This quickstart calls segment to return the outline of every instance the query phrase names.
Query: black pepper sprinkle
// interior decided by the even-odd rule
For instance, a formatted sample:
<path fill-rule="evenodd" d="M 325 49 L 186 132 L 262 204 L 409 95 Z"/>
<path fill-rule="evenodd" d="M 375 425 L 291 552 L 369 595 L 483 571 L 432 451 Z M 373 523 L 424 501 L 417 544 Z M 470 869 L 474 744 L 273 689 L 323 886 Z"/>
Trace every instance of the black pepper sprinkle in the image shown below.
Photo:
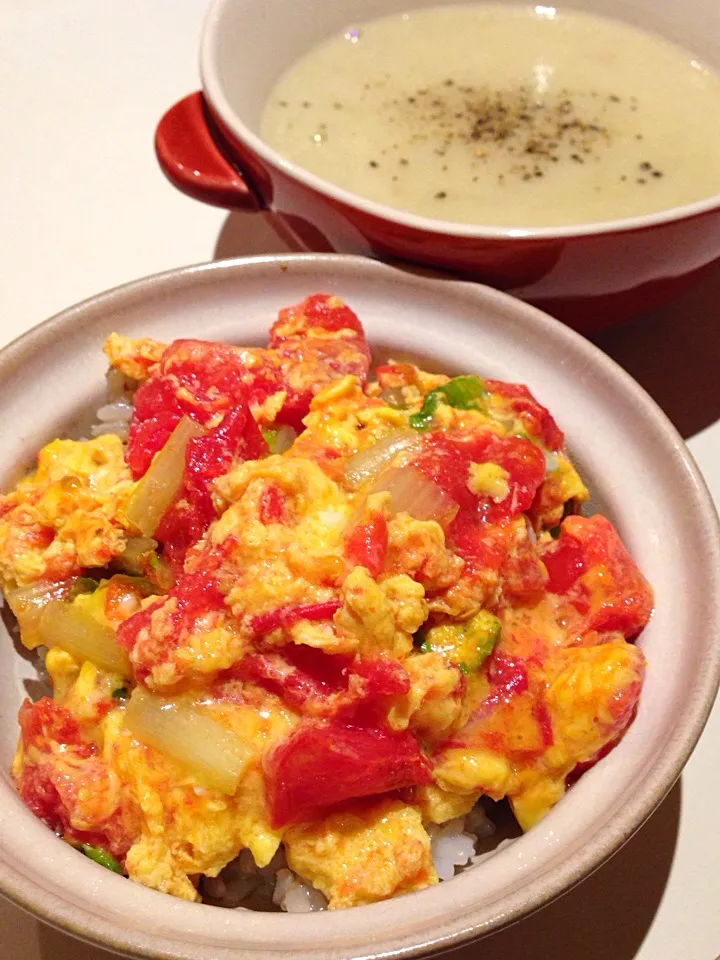
<path fill-rule="evenodd" d="M 406 158 L 400 158 L 399 161 L 400 164 L 404 166 L 406 166 L 410 163 L 409 162 Z"/>
<path fill-rule="evenodd" d="M 651 175 L 655 178 L 659 178 L 663 176 L 663 175 L 662 171 L 656 170 L 654 170 Z"/>
<path fill-rule="evenodd" d="M 648 171 L 652 169 L 652 164 L 646 161 L 639 163 L 639 169 L 641 170 Z"/>
<path fill-rule="evenodd" d="M 378 162 L 373 160 L 369 161 L 369 166 L 372 168 L 378 168 L 379 166 Z"/>
<path fill-rule="evenodd" d="M 456 151 L 468 148 L 472 151 L 471 168 L 503 156 L 507 159 L 506 177 L 529 180 L 545 177 L 552 165 L 570 162 L 577 164 L 600 161 L 605 150 L 613 141 L 613 104 L 621 104 L 624 99 L 616 94 L 602 95 L 598 91 L 562 89 L 559 93 L 539 97 L 535 88 L 525 84 L 503 89 L 459 84 L 449 76 L 432 85 L 406 90 L 398 102 L 387 99 L 385 118 L 389 123 L 409 125 L 404 143 L 425 143 L 441 159 Z M 637 102 L 636 98 L 625 97 L 624 101 L 633 107 Z M 447 171 L 447 163 L 441 163 L 439 172 Z M 407 165 L 407 158 L 398 159 L 398 164 Z M 637 140 L 643 140 L 642 134 L 636 134 Z M 647 173 L 654 175 L 651 166 Z"/>
<path fill-rule="evenodd" d="M 625 175 L 621 175 L 620 179 L 621 181 L 625 181 L 627 180 L 627 176 Z"/>
<path fill-rule="evenodd" d="M 447 193 L 444 191 L 439 191 L 434 195 L 436 200 L 437 199 L 444 199 L 447 197 Z"/>
<path fill-rule="evenodd" d="M 642 178 L 637 178 L 636 182 L 639 184 L 644 184 L 647 182 L 646 179 Z"/>

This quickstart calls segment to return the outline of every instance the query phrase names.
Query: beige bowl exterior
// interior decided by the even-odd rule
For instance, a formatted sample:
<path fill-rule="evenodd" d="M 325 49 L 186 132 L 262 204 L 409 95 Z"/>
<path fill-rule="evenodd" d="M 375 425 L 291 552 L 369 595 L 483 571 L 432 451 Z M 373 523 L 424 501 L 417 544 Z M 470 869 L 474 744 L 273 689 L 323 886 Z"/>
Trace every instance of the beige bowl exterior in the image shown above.
<path fill-rule="evenodd" d="M 700 734 L 716 694 L 720 669 L 720 552 L 717 516 L 706 488 L 683 441 L 656 405 L 626 373 L 588 342 L 539 311 L 492 289 L 466 283 L 426 279 L 356 257 L 308 255 L 229 261 L 182 269 L 133 283 L 73 307 L 20 338 L 0 353 L 0 404 L 6 425 L 1 483 L 5 490 L 44 442 L 78 426 L 102 400 L 104 360 L 100 347 L 110 330 L 165 339 L 193 336 L 259 344 L 278 309 L 318 290 L 338 294 L 360 314 L 377 359 L 387 356 L 414 357 L 433 369 L 476 372 L 527 383 L 565 429 L 570 449 L 594 494 L 594 505 L 608 514 L 656 590 L 656 610 L 640 641 L 649 665 L 636 721 L 620 745 L 574 786 L 568 795 L 540 825 L 481 865 L 431 889 L 383 903 L 325 914 L 260 914 L 186 903 L 143 888 L 101 869 L 58 840 L 26 810 L 13 791 L 7 774 L 17 735 L 16 712 L 35 670 L 5 634 L 0 650 L 0 891 L 19 905 L 66 932 L 129 956 L 197 960 L 264 960 L 283 957 L 307 960 L 413 956 L 448 948 L 511 924 L 571 888 L 613 854 L 648 817 L 674 783 Z"/>

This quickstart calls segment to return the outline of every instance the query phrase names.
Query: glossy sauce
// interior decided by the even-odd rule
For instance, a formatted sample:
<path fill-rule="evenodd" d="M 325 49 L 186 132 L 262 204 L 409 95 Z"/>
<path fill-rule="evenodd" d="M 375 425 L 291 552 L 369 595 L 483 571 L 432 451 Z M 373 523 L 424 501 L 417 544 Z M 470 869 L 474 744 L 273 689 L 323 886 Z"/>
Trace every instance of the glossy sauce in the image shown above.
<path fill-rule="evenodd" d="M 657 211 L 707 197 L 720 191 L 720 77 L 669 41 L 619 22 L 553 7 L 470 5 L 427 9 L 351 27 L 310 51 L 281 77 L 265 105 L 261 136 L 288 159 L 329 181 L 372 200 L 427 217 L 466 223 L 514 226 L 549 226 L 616 219 Z"/>

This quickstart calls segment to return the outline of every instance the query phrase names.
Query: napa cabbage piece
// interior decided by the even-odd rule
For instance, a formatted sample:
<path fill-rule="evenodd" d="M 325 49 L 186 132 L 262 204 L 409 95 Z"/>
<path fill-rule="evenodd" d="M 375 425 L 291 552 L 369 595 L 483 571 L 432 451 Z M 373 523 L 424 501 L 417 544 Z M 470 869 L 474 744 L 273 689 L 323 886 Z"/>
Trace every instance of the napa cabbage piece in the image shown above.
<path fill-rule="evenodd" d="M 417 432 L 408 429 L 394 431 L 372 445 L 351 456 L 347 462 L 344 473 L 344 477 L 348 485 L 356 489 L 377 478 L 381 471 L 388 466 L 398 453 L 421 449 L 422 441 Z"/>
<path fill-rule="evenodd" d="M 147 471 L 138 483 L 125 508 L 125 518 L 129 524 L 137 528 L 144 537 L 152 538 L 163 516 L 172 503 L 182 484 L 185 466 L 187 444 L 191 439 L 201 436 L 206 432 L 202 426 L 185 415 L 179 422 L 165 444 L 154 458 Z"/>
<path fill-rule="evenodd" d="M 38 633 L 41 643 L 49 647 L 58 647 L 80 662 L 89 661 L 102 669 L 128 678 L 132 676 L 132 669 L 127 655 L 117 643 L 114 630 L 108 625 L 104 624 L 90 612 L 75 605 L 61 601 L 53 600 L 45 605 L 41 613 L 38 625 Z"/>
<path fill-rule="evenodd" d="M 65 580 L 56 582 L 44 582 L 16 588 L 5 588 L 5 598 L 20 627 L 21 641 L 26 648 L 31 650 L 45 643 L 39 631 L 40 618 L 44 609 L 50 602 L 70 599 L 77 580 Z"/>
<path fill-rule="evenodd" d="M 137 739 L 164 754 L 181 765 L 204 785 L 227 795 L 234 795 L 244 771 L 253 754 L 253 748 L 232 732 L 215 721 L 189 699 L 184 697 L 169 699 L 156 696 L 138 686 L 131 696 L 125 709 L 125 725 Z"/>
<path fill-rule="evenodd" d="M 412 465 L 394 467 L 382 472 L 373 486 L 372 493 L 385 492 L 390 494 L 389 510 L 393 514 L 405 512 L 415 519 L 421 521 L 435 521 L 444 527 L 450 524 L 457 514 L 459 507 L 455 500 L 436 483 Z"/>

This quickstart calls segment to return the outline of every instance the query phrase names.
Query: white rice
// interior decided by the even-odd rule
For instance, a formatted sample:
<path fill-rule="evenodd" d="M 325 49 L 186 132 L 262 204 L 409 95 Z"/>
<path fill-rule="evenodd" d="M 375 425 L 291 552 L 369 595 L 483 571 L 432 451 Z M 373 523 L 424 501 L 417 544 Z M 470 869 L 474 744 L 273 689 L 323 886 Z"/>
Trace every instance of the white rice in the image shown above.
<path fill-rule="evenodd" d="M 90 427 L 90 433 L 92 437 L 110 434 L 117 434 L 123 441 L 127 440 L 129 425 L 132 414 L 132 406 L 134 393 L 138 386 L 138 382 L 126 377 L 117 370 L 109 370 L 106 379 L 106 394 L 107 402 L 98 409 L 96 415 L 96 422 Z"/>
<path fill-rule="evenodd" d="M 300 878 L 291 871 L 286 868 L 278 871 L 275 889 L 273 895 L 273 902 L 283 910 L 292 913 L 302 913 L 323 910 L 327 909 L 327 901 L 324 895 L 313 886 Z"/>
<path fill-rule="evenodd" d="M 431 840 L 431 851 L 435 868 L 438 876 L 441 881 L 452 879 L 456 872 L 456 867 L 460 868 L 466 866 L 475 854 L 477 836 L 465 831 L 466 817 L 460 817 L 439 826 L 431 824 L 426 828 Z"/>

